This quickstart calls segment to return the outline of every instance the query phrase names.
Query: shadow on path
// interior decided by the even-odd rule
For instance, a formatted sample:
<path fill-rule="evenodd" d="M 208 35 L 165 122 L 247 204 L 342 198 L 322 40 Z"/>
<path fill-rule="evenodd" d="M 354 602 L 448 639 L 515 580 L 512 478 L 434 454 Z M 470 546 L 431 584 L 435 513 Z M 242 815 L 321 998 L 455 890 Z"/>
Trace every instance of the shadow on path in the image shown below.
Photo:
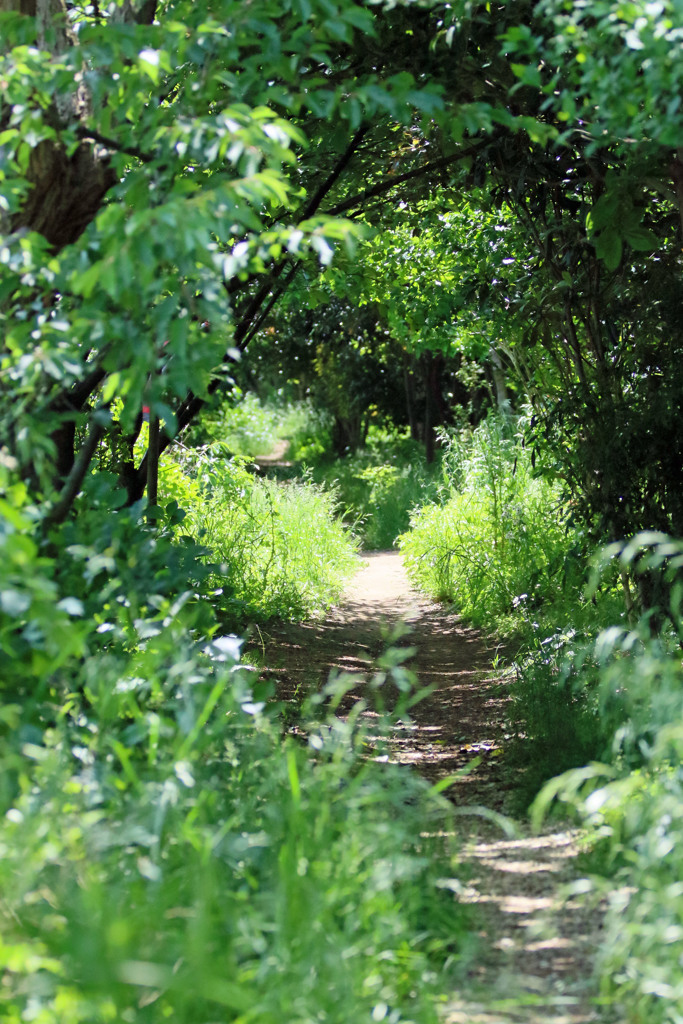
<path fill-rule="evenodd" d="M 468 998 L 455 997 L 443 1011 L 445 1024 L 607 1024 L 607 1017 L 592 1005 L 592 964 L 599 941 L 600 910 L 584 900 L 565 897 L 562 887 L 576 879 L 577 837 L 572 831 L 556 831 L 533 837 L 524 823 L 516 823 L 513 836 L 505 836 L 497 825 L 467 810 L 482 806 L 494 811 L 503 811 L 514 780 L 500 765 L 505 743 L 509 680 L 493 669 L 496 652 L 482 634 L 463 624 L 458 617 L 425 600 L 410 587 L 399 553 L 388 552 L 363 555 L 364 565 L 339 606 L 322 621 L 271 625 L 252 641 L 252 648 L 260 647 L 267 674 L 275 680 L 280 700 L 298 700 L 309 688 L 321 689 L 333 669 L 359 674 L 348 703 L 360 698 L 375 659 L 385 650 L 398 623 L 409 627 L 397 644 L 416 649 L 408 662 L 422 685 L 435 687 L 430 696 L 411 710 L 412 724 L 397 729 L 392 741 L 392 761 L 411 765 L 430 780 L 438 780 L 473 764 L 446 792 L 462 817 L 463 860 L 472 874 L 459 899 L 477 904 L 481 923 L 481 955 L 471 971 Z"/>
<path fill-rule="evenodd" d="M 362 696 L 364 681 L 374 661 L 391 643 L 392 629 L 402 621 L 409 629 L 394 645 L 417 649 L 406 665 L 416 673 L 421 686 L 434 687 L 434 692 L 411 710 L 412 725 L 396 730 L 392 760 L 413 765 L 432 781 L 451 774 L 479 759 L 479 764 L 448 791 L 454 803 L 482 803 L 500 810 L 508 784 L 491 774 L 491 761 L 499 756 L 504 738 L 508 680 L 494 674 L 492 664 L 495 654 L 480 633 L 412 591 L 398 554 L 391 552 L 364 555 L 365 566 L 347 592 L 345 600 L 322 621 L 271 625 L 260 633 L 263 656 L 282 700 L 293 699 L 304 690 L 322 688 L 333 669 L 358 674 L 358 686 L 347 696 L 350 703 Z"/>

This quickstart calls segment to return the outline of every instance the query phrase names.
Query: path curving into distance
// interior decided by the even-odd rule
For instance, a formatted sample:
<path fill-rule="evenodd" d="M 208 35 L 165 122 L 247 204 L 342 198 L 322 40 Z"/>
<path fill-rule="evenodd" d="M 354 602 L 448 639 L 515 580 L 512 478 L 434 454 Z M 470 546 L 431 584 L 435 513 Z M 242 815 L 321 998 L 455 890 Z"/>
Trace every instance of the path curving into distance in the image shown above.
<path fill-rule="evenodd" d="M 494 670 L 496 648 L 479 632 L 462 623 L 459 617 L 419 595 L 410 585 L 399 552 L 365 553 L 362 568 L 349 586 L 342 601 L 324 620 L 271 625 L 257 632 L 250 646 L 261 651 L 265 672 L 275 679 L 280 699 L 292 698 L 304 688 L 322 686 L 333 668 L 358 674 L 358 688 L 349 696 L 352 701 L 362 695 L 363 674 L 386 647 L 393 630 L 408 628 L 397 643 L 416 649 L 409 663 L 422 685 L 435 687 L 433 693 L 411 710 L 412 725 L 396 730 L 391 760 L 411 766 L 433 782 L 477 762 L 476 766 L 448 789 L 448 796 L 457 807 L 464 849 L 463 858 L 471 873 L 460 899 L 476 904 L 481 915 L 480 956 L 471 969 L 465 993 L 455 994 L 442 1019 L 448 1024 L 606 1024 L 613 1019 L 595 1007 L 592 966 L 599 941 L 601 908 L 589 904 L 584 897 L 567 897 L 564 889 L 578 878 L 576 834 L 569 830 L 549 831 L 535 837 L 523 822 L 514 822 L 510 834 L 476 812 L 479 806 L 502 812 L 513 781 L 500 764 L 505 741 L 509 680 Z"/>

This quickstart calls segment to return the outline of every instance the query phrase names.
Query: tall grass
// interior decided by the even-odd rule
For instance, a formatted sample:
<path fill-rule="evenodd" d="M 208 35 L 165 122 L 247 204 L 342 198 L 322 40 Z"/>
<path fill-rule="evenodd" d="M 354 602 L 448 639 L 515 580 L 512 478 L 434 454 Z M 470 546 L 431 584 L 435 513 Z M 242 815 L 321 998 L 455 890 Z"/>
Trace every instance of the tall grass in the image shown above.
<path fill-rule="evenodd" d="M 459 864 L 449 844 L 454 822 L 444 802 L 410 771 L 368 757 L 398 720 L 377 713 L 367 736 L 356 704 L 342 721 L 333 712 L 358 683 L 341 680 L 302 709 L 295 734 L 288 734 L 271 687 L 240 662 L 240 641 L 217 624 L 201 549 L 174 532 L 181 514 L 172 499 L 153 526 L 142 508 L 84 496 L 77 517 L 39 543 L 25 487 L 15 486 L 16 509 L 0 508 L 0 870 L 0 1018 L 10 1024 L 160 1024 L 249 1024 L 373 1021 L 437 1024 L 437 998 L 450 988 L 468 942 L 467 916 L 455 900 Z M 246 535 L 295 529 L 287 502 L 298 488 L 264 490 L 265 485 L 215 452 L 187 455 L 188 467 L 165 461 L 161 491 L 190 508 L 189 514 L 225 515 Z M 324 522 L 306 518 L 310 565 L 329 558 L 329 507 L 323 503 Z M 400 655 L 387 657 L 402 699 L 408 678 Z M 220 524 L 216 537 L 233 555 L 240 545 Z M 331 524 L 345 560 L 354 552 L 338 524 Z M 84 482 L 102 497 L 103 473 Z M 270 544 L 268 577 L 269 582 L 278 556 Z M 304 501 L 316 501 L 320 489 L 308 487 Z"/>
<path fill-rule="evenodd" d="M 232 455 L 247 458 L 270 454 L 282 439 L 288 442 L 287 458 L 296 461 L 316 461 L 328 451 L 331 445 L 330 416 L 307 400 L 293 402 L 284 400 L 280 394 L 263 401 L 253 392 L 236 390 L 215 409 L 208 410 L 197 425 L 192 427 L 188 435 L 188 443 L 198 446 L 218 442 L 223 443 Z"/>
<path fill-rule="evenodd" d="M 408 571 L 415 584 L 435 599 L 448 602 L 472 622 L 506 637 L 515 655 L 509 730 L 518 738 L 507 746 L 508 759 L 524 767 L 517 795 L 520 801 L 530 801 L 549 777 L 602 755 L 607 738 L 598 707 L 595 667 L 587 656 L 579 667 L 571 655 L 595 636 L 602 624 L 616 620 L 625 612 L 613 575 L 592 599 L 587 596 L 588 568 L 580 533 L 572 526 L 559 484 L 536 474 L 529 451 L 522 445 L 521 423 L 492 416 L 472 433 L 457 434 L 447 441 L 443 455 L 444 485 L 439 499 L 417 510 L 412 518 L 410 530 L 399 539 Z"/>
<path fill-rule="evenodd" d="M 347 522 L 352 522 L 365 550 L 384 550 L 392 548 L 401 534 L 408 528 L 412 510 L 438 494 L 440 475 L 440 465 L 427 466 L 423 446 L 396 432 L 370 428 L 365 448 L 344 458 L 318 464 L 312 468 L 313 478 L 333 488 L 337 494 Z"/>
<path fill-rule="evenodd" d="M 215 565 L 215 599 L 234 628 L 248 620 L 273 618 L 303 618 L 321 613 L 339 598 L 347 581 L 357 569 L 358 542 L 339 520 L 334 495 L 306 479 L 282 484 L 252 475 L 240 460 L 229 459 L 221 445 L 186 452 L 180 465 L 167 459 L 161 474 L 161 487 L 166 498 L 175 498 L 187 513 L 183 526 L 208 549 L 210 559 Z"/>
<path fill-rule="evenodd" d="M 143 645 L 128 653 L 125 675 L 103 655 L 85 685 L 86 700 L 78 696 L 85 680 L 73 677 L 74 690 L 42 733 L 19 706 L 4 709 L 0 734 L 0 768 L 17 780 L 0 805 L 0 1005 L 7 1024 L 63 1024 L 249 1022 L 261 1024 L 376 1021 L 436 1023 L 435 994 L 449 985 L 467 942 L 467 917 L 453 900 L 451 876 L 458 865 L 442 836 L 452 829 L 447 810 L 414 775 L 367 759 L 356 710 L 345 722 L 309 708 L 304 742 L 285 739 L 265 703 L 269 695 L 239 663 L 235 637 L 204 638 L 199 645 L 171 617 L 148 621 Z"/>
<path fill-rule="evenodd" d="M 201 444 L 221 441 L 233 455 L 251 457 L 270 453 L 278 442 L 279 410 L 263 404 L 253 392 L 242 393 L 238 388 L 228 399 L 223 399 L 220 406 L 207 412 L 200 422 L 191 432 L 190 439 L 192 443 Z"/>
<path fill-rule="evenodd" d="M 552 603 L 567 586 L 576 585 L 568 555 L 567 531 L 560 490 L 555 484 L 534 475 L 528 451 L 522 447 L 509 420 L 491 417 L 469 436 L 460 435 L 448 441 L 444 461 L 445 486 L 439 499 L 418 509 L 411 518 L 411 529 L 399 538 L 409 575 L 420 588 L 437 600 L 447 601 L 475 623 L 490 625 L 517 610 L 534 612 L 545 604 Z"/>
<path fill-rule="evenodd" d="M 683 774 L 683 678 L 680 597 L 683 587 L 679 569 L 683 561 L 683 542 L 652 534 L 637 537 L 620 551 L 620 569 L 637 573 L 651 569 L 664 573 L 673 584 L 667 623 L 655 634 L 647 617 L 630 628 L 621 621 L 602 631 L 587 650 L 577 650 L 573 659 L 578 672 L 588 660 L 592 666 L 599 719 L 606 738 L 601 762 L 569 771 L 546 785 L 533 809 L 538 821 L 556 801 L 578 812 L 592 842 L 591 869 L 597 894 L 609 904 L 598 962 L 604 997 L 621 1003 L 620 1020 L 634 1024 L 676 1024 L 683 1019 Z"/>
<path fill-rule="evenodd" d="M 332 418 L 309 401 L 283 402 L 276 397 L 264 403 L 253 393 L 235 394 L 233 399 L 205 417 L 189 439 L 191 444 L 220 443 L 231 455 L 248 458 L 271 452 L 280 441 L 287 440 L 287 460 L 291 468 L 276 471 L 279 477 L 311 479 L 336 495 L 336 511 L 353 530 L 366 550 L 384 550 L 392 547 L 401 533 L 408 528 L 411 511 L 437 495 L 440 476 L 439 463 L 427 467 L 423 446 L 399 431 L 370 427 L 365 447 L 351 455 L 332 459 Z"/>

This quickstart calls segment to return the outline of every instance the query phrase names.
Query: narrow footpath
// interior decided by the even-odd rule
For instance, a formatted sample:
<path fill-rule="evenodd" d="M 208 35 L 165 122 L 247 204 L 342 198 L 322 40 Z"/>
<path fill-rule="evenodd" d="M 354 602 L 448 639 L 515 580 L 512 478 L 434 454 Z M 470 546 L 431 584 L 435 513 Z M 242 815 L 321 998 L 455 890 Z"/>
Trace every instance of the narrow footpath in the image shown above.
<path fill-rule="evenodd" d="M 496 652 L 481 634 L 416 593 L 409 584 L 399 553 L 386 552 L 363 555 L 364 565 L 348 589 L 343 602 L 322 621 L 279 625 L 258 633 L 258 644 L 269 674 L 276 678 L 280 698 L 296 697 L 305 689 L 322 685 L 333 668 L 358 673 L 360 697 L 363 675 L 385 647 L 397 624 L 405 623 L 409 630 L 398 643 L 416 648 L 409 664 L 422 686 L 434 686 L 434 692 L 411 711 L 412 726 L 397 731 L 391 759 L 410 765 L 433 782 L 475 763 L 447 792 L 457 809 L 464 861 L 471 872 L 460 899 L 478 905 L 480 926 L 480 952 L 467 980 L 467 993 L 458 993 L 444 1012 L 445 1024 L 605 1024 L 614 1019 L 597 1005 L 592 967 L 599 944 L 600 908 L 564 891 L 579 878 L 577 836 L 571 829 L 532 835 L 525 822 L 510 822 L 507 830 L 481 814 L 478 807 L 505 813 L 513 779 L 500 766 L 505 741 L 509 679 L 495 670 Z"/>

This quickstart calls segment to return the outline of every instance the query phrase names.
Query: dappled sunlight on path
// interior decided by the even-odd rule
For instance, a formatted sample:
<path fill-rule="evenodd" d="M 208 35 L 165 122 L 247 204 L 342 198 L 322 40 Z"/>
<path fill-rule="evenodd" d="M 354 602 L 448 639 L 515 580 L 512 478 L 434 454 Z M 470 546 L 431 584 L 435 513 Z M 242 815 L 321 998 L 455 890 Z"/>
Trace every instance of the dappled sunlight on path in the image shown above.
<path fill-rule="evenodd" d="M 481 634 L 463 624 L 458 617 L 425 600 L 409 586 L 400 554 L 383 552 L 364 555 L 364 567 L 347 590 L 344 601 L 322 621 L 273 625 L 259 634 L 269 670 L 277 677 L 280 698 L 294 697 L 311 687 L 319 688 L 333 669 L 359 674 L 357 684 L 348 695 L 347 704 L 363 696 L 364 675 L 389 643 L 416 648 L 408 663 L 422 686 L 435 687 L 432 695 L 411 710 L 412 724 L 395 730 L 392 760 L 414 765 L 423 774 L 435 780 L 467 767 L 477 758 L 481 763 L 469 775 L 463 777 L 451 795 L 454 801 L 483 802 L 500 808 L 503 795 L 500 778 L 492 785 L 483 766 L 499 753 L 504 736 L 504 707 L 507 700 L 507 680 L 495 677 L 491 667 L 495 651 L 489 648 Z M 398 640 L 393 632 L 400 621 L 409 628 Z"/>
<path fill-rule="evenodd" d="M 465 857 L 473 873 L 460 899 L 477 905 L 481 920 L 481 938 L 486 950 L 471 974 L 473 990 L 479 993 L 478 998 L 454 999 L 445 1018 L 448 1024 L 584 1024 L 608 1020 L 591 1002 L 596 990 L 592 975 L 602 909 L 584 897 L 571 895 L 570 886 L 576 880 L 577 836 L 572 830 L 504 838 L 489 828 L 487 840 L 471 838 Z"/>
<path fill-rule="evenodd" d="M 395 727 L 388 755 L 393 762 L 410 765 L 433 782 L 460 773 L 446 793 L 456 807 L 463 865 L 469 874 L 457 899 L 478 906 L 481 949 L 468 977 L 466 1000 L 460 993 L 444 1008 L 444 1021 L 448 1024 L 580 1024 L 609 1020 L 593 1004 L 592 966 L 599 939 L 600 909 L 581 896 L 565 897 L 564 888 L 578 877 L 576 835 L 565 830 L 533 837 L 525 823 L 509 823 L 508 833 L 480 809 L 504 813 L 515 776 L 501 765 L 507 737 L 508 678 L 494 669 L 496 650 L 481 633 L 464 625 L 456 615 L 424 599 L 410 587 L 399 553 L 385 552 L 363 555 L 363 568 L 349 587 L 343 602 L 320 621 L 272 625 L 256 634 L 251 646 L 260 648 L 266 674 L 275 679 L 279 699 L 299 701 L 304 693 L 321 688 L 333 669 L 357 676 L 341 711 L 362 697 L 375 661 L 390 644 L 414 649 L 407 663 L 422 686 L 434 688 L 428 697 L 411 709 L 411 722 Z"/>

